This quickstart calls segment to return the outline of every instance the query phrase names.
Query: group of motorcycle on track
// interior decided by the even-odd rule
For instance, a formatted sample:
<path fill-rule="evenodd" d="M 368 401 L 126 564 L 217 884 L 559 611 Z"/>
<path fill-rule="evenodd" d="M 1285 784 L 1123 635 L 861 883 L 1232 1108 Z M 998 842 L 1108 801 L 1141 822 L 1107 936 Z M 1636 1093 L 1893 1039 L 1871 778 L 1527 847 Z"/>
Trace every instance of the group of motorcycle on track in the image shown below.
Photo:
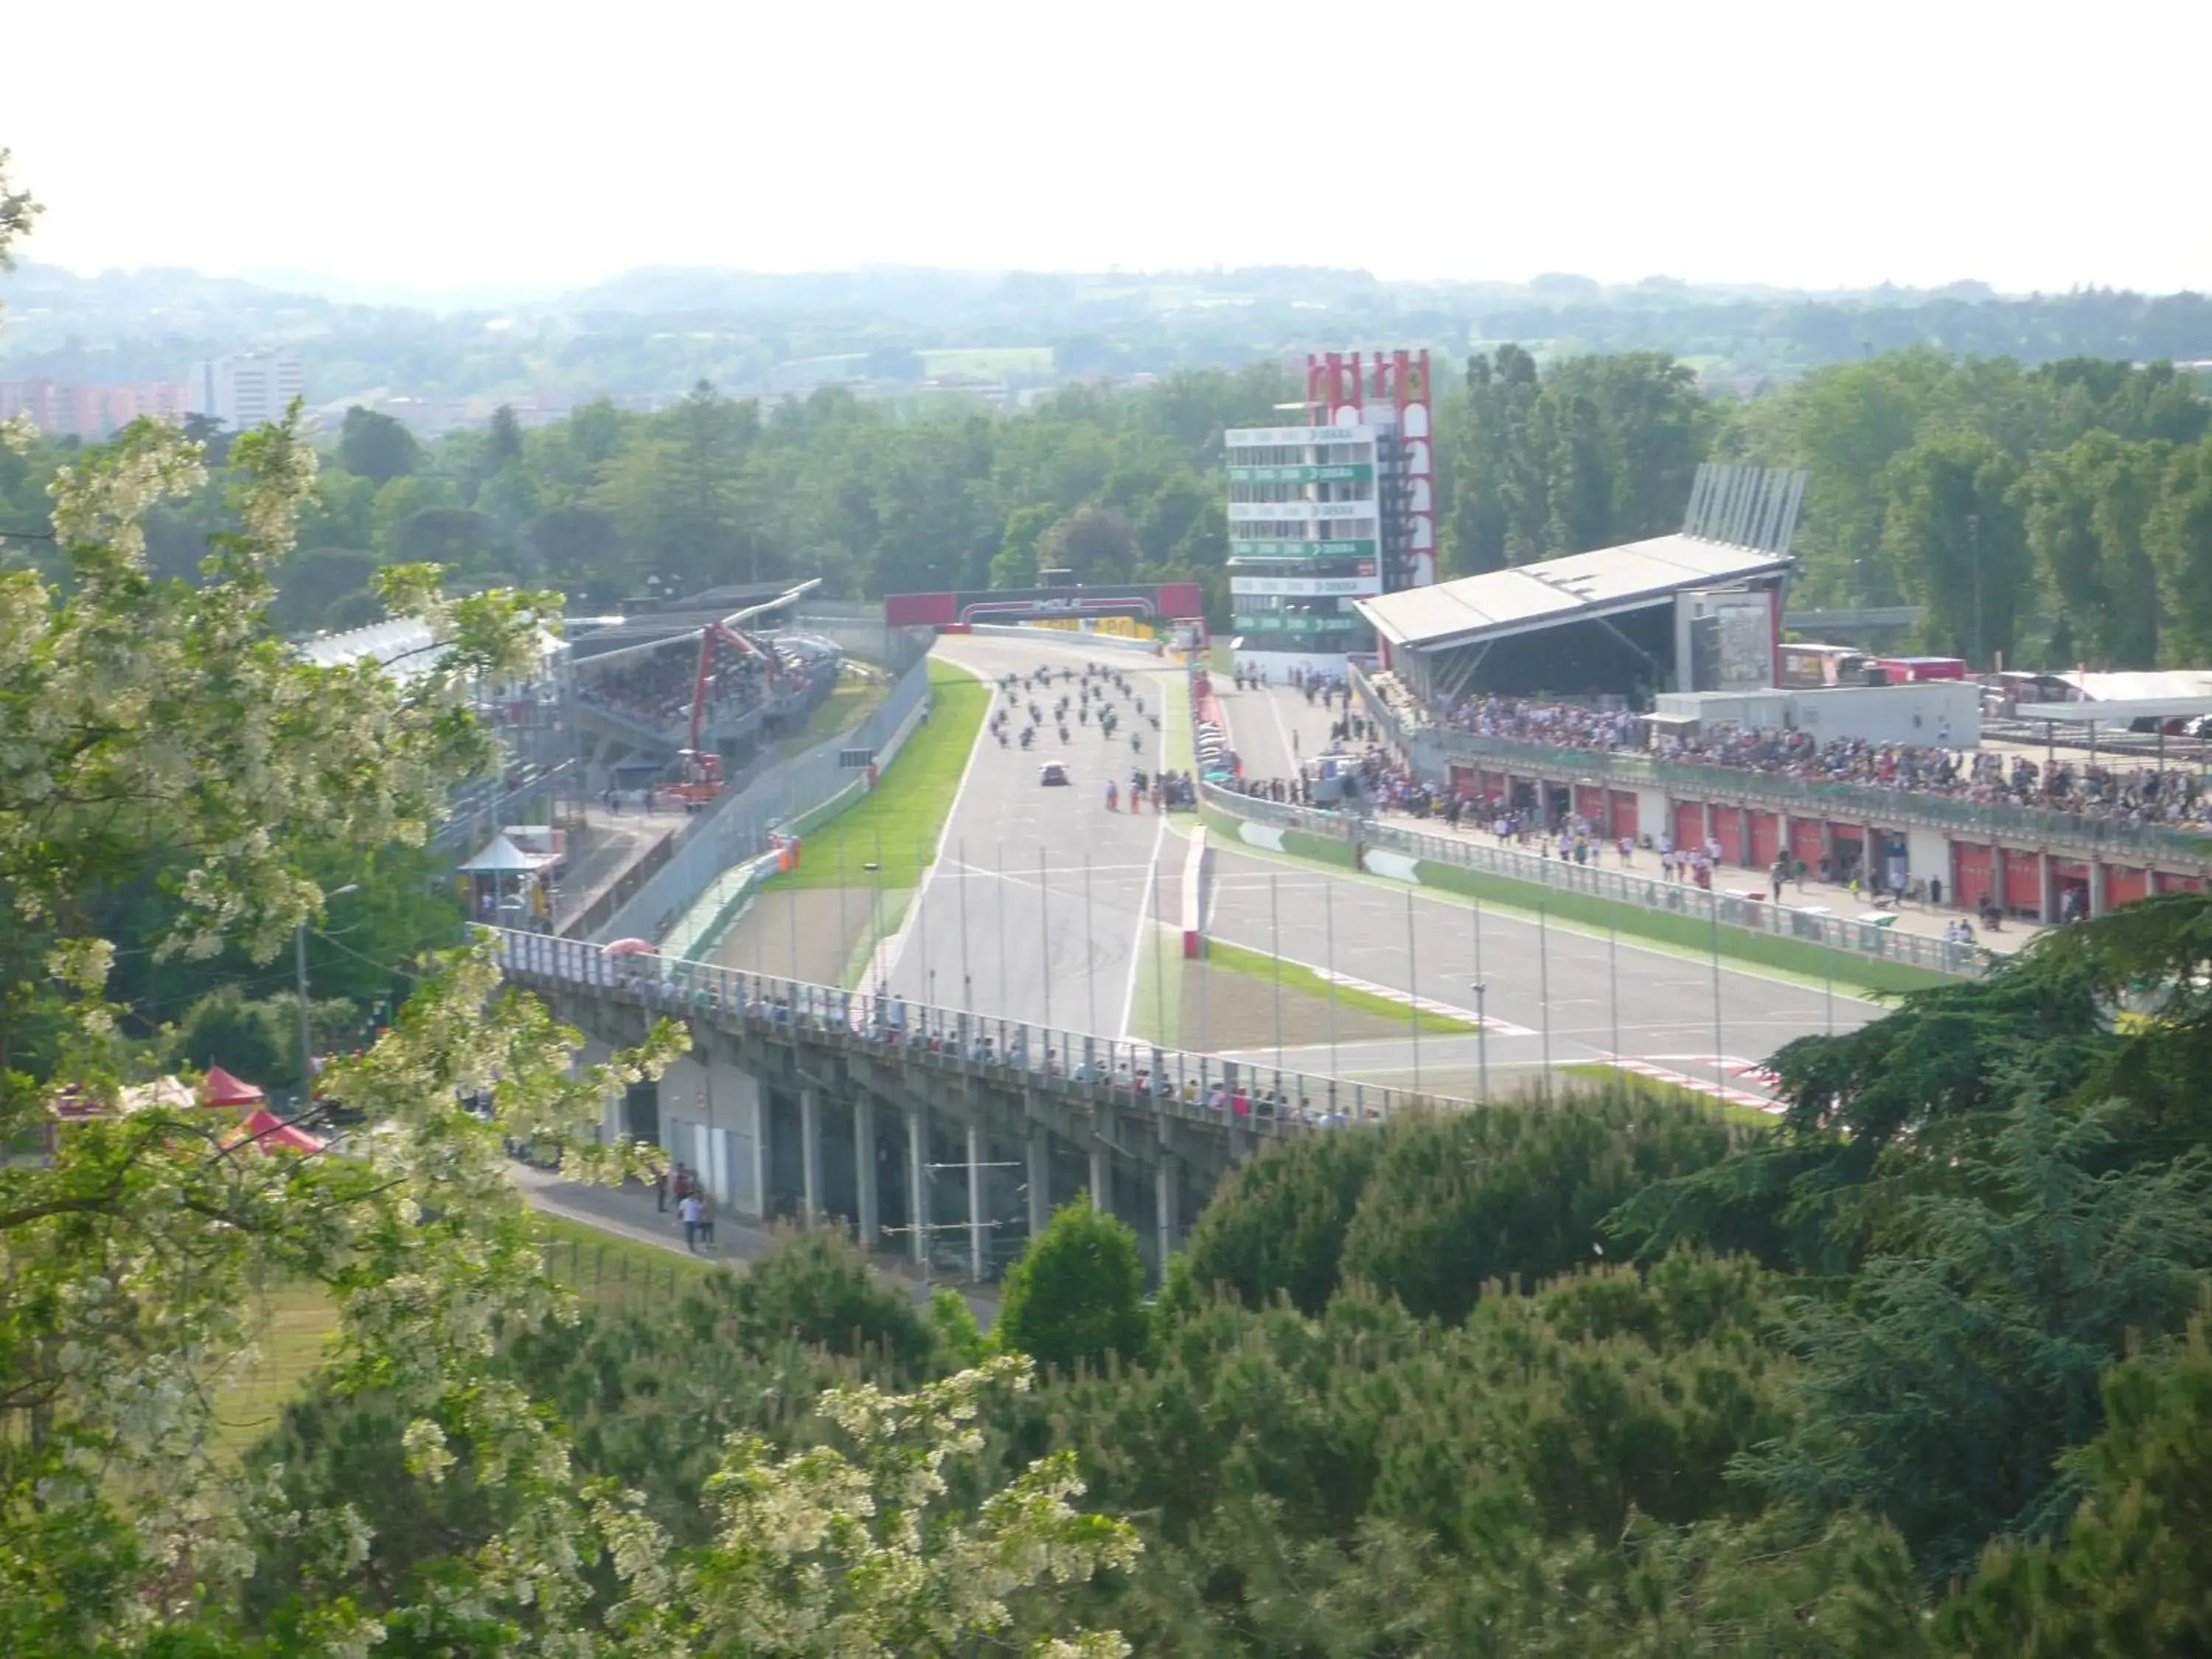
<path fill-rule="evenodd" d="M 1160 729 L 1160 714 L 1147 711 L 1145 699 L 1121 671 L 1091 662 L 1079 674 L 1073 668 L 1041 668 L 1028 675 L 1008 674 L 997 683 L 1004 701 L 992 714 L 988 728 L 1003 749 L 1016 741 L 1024 751 L 1032 748 L 1042 726 L 1049 720 L 1064 745 L 1073 740 L 1068 719 L 1072 714 L 1078 726 L 1096 724 L 1103 739 L 1114 741 L 1124 720 L 1116 697 L 1128 700 L 1132 720 L 1147 720 L 1154 731 Z M 1133 726 L 1127 738 L 1133 754 L 1143 753 L 1142 732 Z M 1048 708 L 1042 700 L 1052 697 L 1056 685 L 1060 695 Z M 1013 724 L 1025 713 L 1028 720 L 1016 730 Z M 1143 773 L 1132 775 L 1141 784 Z"/>

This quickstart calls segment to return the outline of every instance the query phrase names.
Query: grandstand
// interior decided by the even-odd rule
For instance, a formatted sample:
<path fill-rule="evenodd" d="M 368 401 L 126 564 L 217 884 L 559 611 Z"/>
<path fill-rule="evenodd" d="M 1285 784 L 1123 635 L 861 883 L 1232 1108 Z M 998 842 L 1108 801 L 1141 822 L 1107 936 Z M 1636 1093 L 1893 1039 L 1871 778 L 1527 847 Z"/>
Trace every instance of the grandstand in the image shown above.
<path fill-rule="evenodd" d="M 744 764 L 763 742 L 799 728 L 836 683 L 843 659 L 835 645 L 811 635 L 773 632 L 774 621 L 818 584 L 812 581 L 772 589 L 714 590 L 600 626 L 580 637 L 568 667 L 568 706 L 592 787 L 630 789 L 678 781 L 686 751 L 714 756 L 724 769 Z M 746 602 L 725 614 L 714 608 L 734 599 Z"/>

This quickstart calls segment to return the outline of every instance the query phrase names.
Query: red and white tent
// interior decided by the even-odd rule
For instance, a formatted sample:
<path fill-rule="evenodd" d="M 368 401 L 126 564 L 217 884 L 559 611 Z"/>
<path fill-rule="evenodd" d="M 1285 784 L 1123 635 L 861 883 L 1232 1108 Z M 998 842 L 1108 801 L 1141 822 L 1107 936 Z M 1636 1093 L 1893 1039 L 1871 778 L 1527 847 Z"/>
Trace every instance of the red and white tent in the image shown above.
<path fill-rule="evenodd" d="M 325 1141 L 280 1119 L 264 1107 L 249 1114 L 241 1124 L 240 1134 L 231 1144 L 250 1143 L 264 1152 L 283 1150 L 306 1154 L 323 1152 Z"/>

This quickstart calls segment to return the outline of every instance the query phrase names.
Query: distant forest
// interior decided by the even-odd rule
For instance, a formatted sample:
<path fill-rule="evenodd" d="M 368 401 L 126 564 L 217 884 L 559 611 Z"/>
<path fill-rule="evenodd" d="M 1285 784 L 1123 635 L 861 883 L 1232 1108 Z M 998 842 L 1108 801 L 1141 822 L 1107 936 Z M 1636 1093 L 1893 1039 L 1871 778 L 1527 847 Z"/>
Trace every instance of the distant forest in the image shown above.
<path fill-rule="evenodd" d="M 1141 275 L 1055 275 L 880 269 L 793 277 L 706 270 L 640 270 L 559 297 L 468 294 L 449 308 L 372 303 L 172 270 L 78 276 L 28 264 L 0 283 L 13 320 L 0 344 L 0 377 L 111 381 L 174 377 L 200 356 L 284 343 L 303 356 L 311 404 L 371 401 L 381 395 L 471 403 L 482 417 L 503 399 L 673 399 L 704 379 L 732 395 L 798 392 L 838 382 L 890 396 L 947 374 L 1004 380 L 1018 391 L 1078 380 L 1223 368 L 1345 345 L 1426 346 L 1449 361 L 1512 341 L 1544 362 L 1592 353 L 1662 350 L 1696 368 L 1707 386 L 1749 393 L 1828 364 L 1920 345 L 1952 355 L 2010 357 L 2029 365 L 2084 356 L 2135 362 L 2212 360 L 2212 300 L 2094 289 L 2057 295 L 1999 296 L 1981 284 L 1821 294 L 1651 280 L 1616 288 L 1562 274 L 1522 284 L 1382 282 L 1361 272 L 1291 268 Z"/>

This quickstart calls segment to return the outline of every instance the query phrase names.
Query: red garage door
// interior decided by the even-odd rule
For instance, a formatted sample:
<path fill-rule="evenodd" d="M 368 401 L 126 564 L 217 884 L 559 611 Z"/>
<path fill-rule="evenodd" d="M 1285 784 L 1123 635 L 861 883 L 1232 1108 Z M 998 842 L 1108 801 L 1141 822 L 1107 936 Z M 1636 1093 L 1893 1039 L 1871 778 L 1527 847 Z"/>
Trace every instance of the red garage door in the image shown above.
<path fill-rule="evenodd" d="M 1493 803 L 1504 803 L 1507 798 L 1507 775 L 1498 772 L 1484 771 L 1480 775 L 1485 799 Z"/>
<path fill-rule="evenodd" d="M 2006 908 L 2027 914 L 2040 921 L 2044 901 L 2041 857 L 2034 853 L 2006 849 L 2003 853 L 2003 875 Z"/>
<path fill-rule="evenodd" d="M 1753 812 L 1750 816 L 1751 842 L 1750 862 L 1753 866 L 1763 870 L 1770 869 L 1779 855 L 1781 845 L 1781 826 L 1778 814 Z"/>
<path fill-rule="evenodd" d="M 2148 872 L 2142 870 L 2106 866 L 2105 874 L 2106 906 L 2114 908 L 2144 898 L 2148 893 Z"/>
<path fill-rule="evenodd" d="M 1954 899 L 1960 908 L 1978 910 L 1984 900 L 1995 891 L 1991 848 L 1984 844 L 1952 842 L 1951 847 L 1953 863 L 1952 884 Z"/>
<path fill-rule="evenodd" d="M 1802 819 L 1794 819 L 1790 826 L 1793 858 L 1805 865 L 1808 872 L 1817 871 L 1826 851 L 1825 827 L 1821 821 Z"/>
<path fill-rule="evenodd" d="M 1601 787 L 1577 785 L 1574 790 L 1574 810 L 1586 823 L 1601 830 L 1607 824 L 1605 791 Z"/>
<path fill-rule="evenodd" d="M 2162 893 L 2203 890 L 2202 878 L 2160 872 L 2155 878 L 2156 890 Z"/>
<path fill-rule="evenodd" d="M 1473 769 L 1453 763 L 1449 766 L 1450 792 L 1462 799 L 1472 798 L 1475 792 L 1475 774 Z"/>
<path fill-rule="evenodd" d="M 1705 838 L 1705 808 L 1702 804 L 1676 803 L 1673 809 L 1674 841 L 1678 849 L 1692 850 L 1702 846 Z"/>
<path fill-rule="evenodd" d="M 1731 806 L 1719 806 L 1713 810 L 1714 836 L 1720 842 L 1722 860 L 1728 864 L 1740 866 L 1745 864 L 1742 830 L 1743 814 L 1740 809 Z"/>
<path fill-rule="evenodd" d="M 1632 792 L 1610 791 L 1610 830 L 1613 840 L 1626 838 L 1634 841 L 1640 836 L 1640 818 L 1638 796 Z"/>

